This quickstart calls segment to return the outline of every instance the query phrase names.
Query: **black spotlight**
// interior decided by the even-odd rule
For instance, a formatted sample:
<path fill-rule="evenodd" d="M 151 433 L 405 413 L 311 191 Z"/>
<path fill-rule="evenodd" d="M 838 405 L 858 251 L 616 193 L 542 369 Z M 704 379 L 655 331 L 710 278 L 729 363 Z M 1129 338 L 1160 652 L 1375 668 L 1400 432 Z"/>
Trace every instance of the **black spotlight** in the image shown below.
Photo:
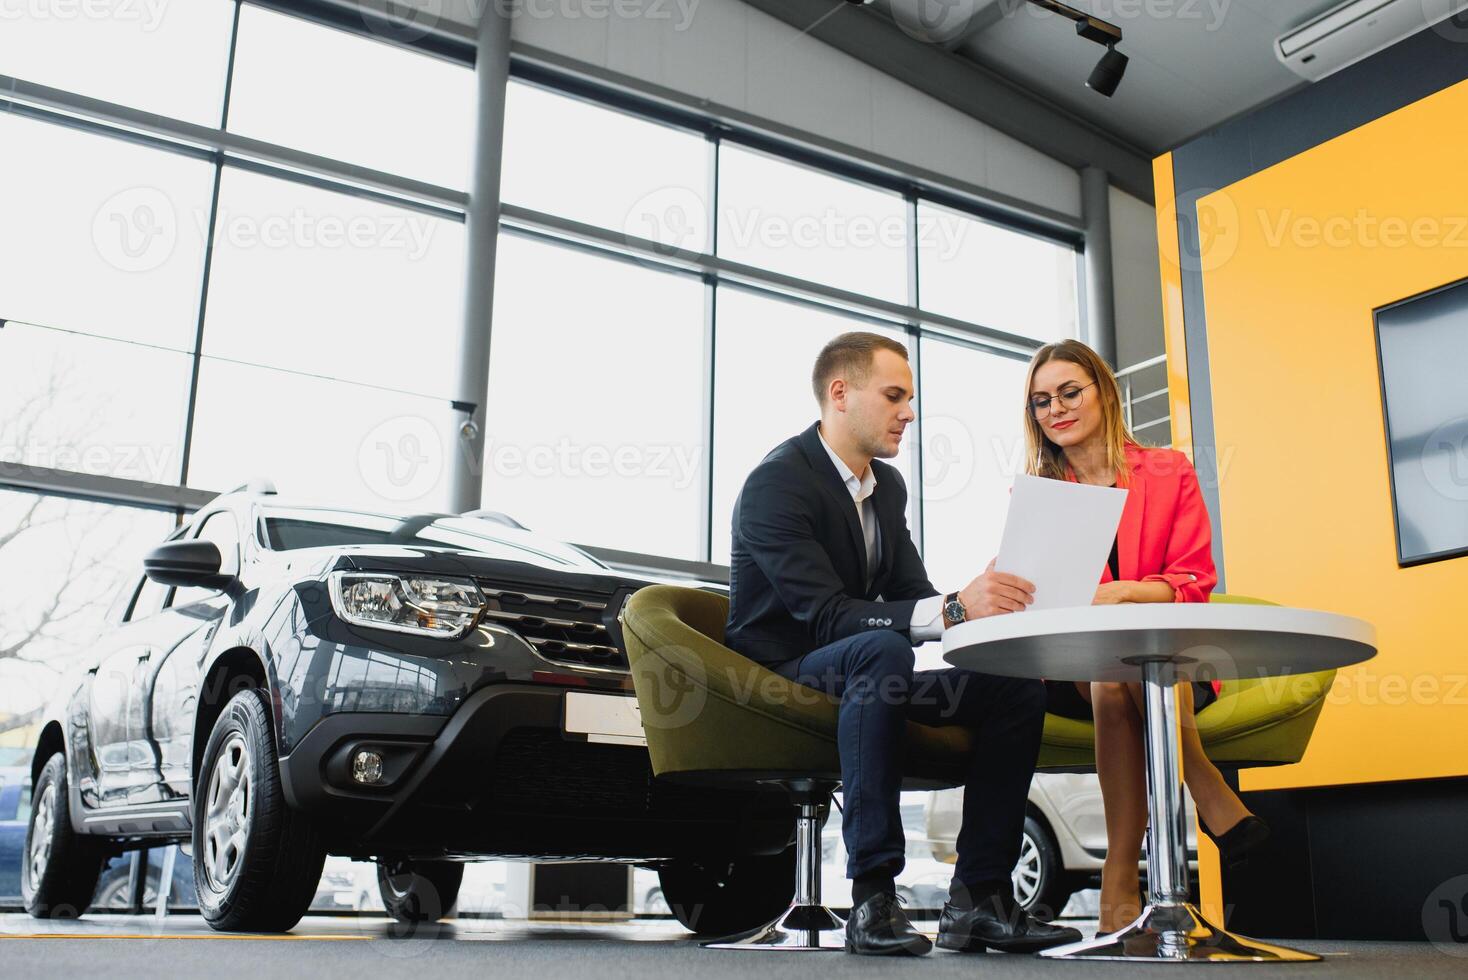
<path fill-rule="evenodd" d="M 1087 86 L 1103 96 L 1110 97 L 1114 95 L 1122 80 L 1129 62 L 1129 58 L 1113 47 L 1109 47 L 1096 66 L 1087 81 Z"/>

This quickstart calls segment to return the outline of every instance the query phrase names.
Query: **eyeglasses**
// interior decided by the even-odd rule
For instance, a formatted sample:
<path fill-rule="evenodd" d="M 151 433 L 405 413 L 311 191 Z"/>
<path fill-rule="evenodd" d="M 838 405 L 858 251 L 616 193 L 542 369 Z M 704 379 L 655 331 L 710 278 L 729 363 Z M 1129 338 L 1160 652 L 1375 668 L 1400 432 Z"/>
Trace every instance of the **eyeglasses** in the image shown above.
<path fill-rule="evenodd" d="M 1087 385 L 1079 387 L 1066 388 L 1058 393 L 1058 399 L 1063 408 L 1070 410 L 1077 408 L 1083 403 L 1085 389 L 1095 386 L 1096 381 Z M 1035 420 L 1042 420 L 1050 415 L 1053 398 L 1048 395 L 1042 394 L 1031 397 L 1028 404 L 1029 411 Z"/>

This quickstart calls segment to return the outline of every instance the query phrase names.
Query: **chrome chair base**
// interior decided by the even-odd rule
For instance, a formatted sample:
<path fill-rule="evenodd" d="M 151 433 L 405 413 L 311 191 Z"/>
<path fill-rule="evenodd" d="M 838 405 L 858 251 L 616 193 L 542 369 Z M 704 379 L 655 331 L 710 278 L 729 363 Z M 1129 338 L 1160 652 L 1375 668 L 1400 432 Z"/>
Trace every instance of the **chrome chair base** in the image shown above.
<path fill-rule="evenodd" d="M 1197 908 L 1189 904 L 1169 905 L 1149 904 L 1138 919 L 1120 931 L 1084 941 L 1042 951 L 1039 955 L 1046 958 L 1078 960 L 1139 962 L 1304 962 L 1321 960 L 1319 955 L 1259 942 L 1232 934 L 1209 923 Z"/>
<path fill-rule="evenodd" d="M 704 948 L 746 950 L 761 949 L 795 951 L 843 951 L 845 947 L 845 922 L 840 915 L 821 905 L 803 905 L 796 903 L 775 921 L 741 937 L 733 937 L 701 944 Z"/>

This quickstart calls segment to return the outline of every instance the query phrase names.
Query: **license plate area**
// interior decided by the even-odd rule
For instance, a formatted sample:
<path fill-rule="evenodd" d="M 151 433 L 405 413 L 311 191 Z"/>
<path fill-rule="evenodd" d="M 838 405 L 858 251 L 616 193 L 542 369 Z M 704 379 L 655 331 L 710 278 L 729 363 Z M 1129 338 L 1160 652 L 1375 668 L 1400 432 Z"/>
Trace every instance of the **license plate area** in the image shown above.
<path fill-rule="evenodd" d="M 641 724 L 639 706 L 635 697 L 569 691 L 564 696 L 563 726 L 565 734 L 583 737 L 586 741 L 608 744 L 646 746 L 646 738 Z"/>

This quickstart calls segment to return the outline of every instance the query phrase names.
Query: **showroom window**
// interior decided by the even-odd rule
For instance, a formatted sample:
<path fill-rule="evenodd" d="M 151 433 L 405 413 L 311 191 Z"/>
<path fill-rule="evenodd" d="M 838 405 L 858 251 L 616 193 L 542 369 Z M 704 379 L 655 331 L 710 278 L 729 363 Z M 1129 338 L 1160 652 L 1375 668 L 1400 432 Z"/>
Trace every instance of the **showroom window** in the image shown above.
<path fill-rule="evenodd" d="M 360 36 L 246 3 L 242 5 L 227 128 L 242 135 L 456 190 L 467 188 L 473 136 L 474 77 L 472 69 L 411 51 L 368 36 Z"/>
<path fill-rule="evenodd" d="M 905 302 L 908 289 L 907 264 L 908 228 L 903 196 L 832 175 L 725 141 L 719 150 L 718 249 L 719 257 L 894 302 Z"/>
<path fill-rule="evenodd" d="M 711 561 L 727 564 L 730 555 L 732 508 L 746 477 L 773 448 L 820 419 L 812 385 L 811 368 L 822 346 L 833 336 L 851 330 L 869 330 L 905 344 L 909 341 L 903 332 L 855 320 L 807 305 L 731 287 L 721 287 L 718 292 L 718 322 L 714 385 L 714 461 L 711 536 Z M 912 483 L 910 440 L 905 437 L 899 457 L 888 461 L 902 471 L 910 487 Z"/>
<path fill-rule="evenodd" d="M 917 208 L 919 305 L 926 311 L 1046 342 L 1077 336 L 1077 290 L 1078 254 L 1074 248 L 922 201 Z"/>
<path fill-rule="evenodd" d="M 0 241 L 0 318 L 183 351 L 193 350 L 214 168 L 202 159 L 7 112 L 0 116 L 0 213 L 5 216 Z"/>
<path fill-rule="evenodd" d="M 687 559 L 702 558 L 701 513 L 704 506 L 703 337 L 704 286 L 697 278 L 657 271 L 630 263 L 502 232 L 498 256 L 486 426 L 483 506 L 507 514 L 528 528 L 578 543 Z"/>
<path fill-rule="evenodd" d="M 712 151 L 710 143 L 701 135 L 613 111 L 576 98 L 513 80 L 507 94 L 501 193 L 502 201 L 679 248 L 701 251 L 708 249 L 707 177 Z"/>
<path fill-rule="evenodd" d="M 171 512 L 0 489 L 0 719 L 12 727 L 6 731 L 27 733 L 26 720 L 43 707 L 58 677 L 88 654 L 92 640 L 119 590 L 136 587 L 144 554 L 170 534 L 178 518 Z"/>
<path fill-rule="evenodd" d="M 191 0 L 171 3 L 25 2 L 9 1 L 0 6 L 0 71 L 9 76 L 195 124 L 216 127 L 220 123 L 231 30 L 236 4 L 230 0 Z M 0 145 L 17 145 L 0 138 Z"/>
<path fill-rule="evenodd" d="M 491 354 L 491 431 L 537 433 L 545 424 L 513 413 L 516 402 L 540 406 L 546 398 L 520 367 L 557 352 L 556 376 L 593 376 L 601 350 L 545 324 L 573 308 L 579 328 L 593 335 L 627 319 L 621 310 L 654 268 L 703 276 L 703 304 L 689 296 L 676 310 L 659 306 L 655 327 L 633 321 L 621 338 L 678 383 L 701 377 L 701 389 L 683 392 L 682 428 L 709 456 L 699 514 L 686 514 L 692 494 L 653 521 L 588 522 L 583 500 L 596 494 L 559 470 L 553 479 L 575 507 L 552 506 L 549 483 L 495 476 L 492 446 L 483 486 L 485 506 L 536 515 L 535 528 L 570 540 L 647 554 L 728 562 L 732 505 L 745 477 L 768 451 L 819 416 L 807 375 L 821 345 L 841 331 L 869 329 L 907 343 L 923 399 L 945 406 L 932 435 L 915 427 L 896 460 L 909 485 L 909 521 L 920 548 L 925 541 L 923 508 L 931 497 L 944 521 L 955 507 L 991 508 L 990 484 L 1008 486 L 1013 474 L 996 467 L 986 440 L 1019 438 L 1017 415 L 984 416 L 988 402 L 1007 398 L 1015 370 L 1036 346 L 1077 332 L 1076 248 L 930 201 L 914 190 L 859 178 L 853 168 L 751 142 L 611 96 L 601 105 L 582 87 L 572 97 L 539 76 L 510 84 L 502 189 L 511 226 L 564 249 L 502 237 Z M 963 436 L 966 467 L 978 472 L 952 505 L 943 496 L 954 471 L 955 436 Z M 625 431 L 640 432 L 649 424 L 618 394 L 596 427 L 619 417 Z M 576 281 L 571 268 L 605 269 L 613 278 L 579 283 L 574 298 L 552 284 Z M 963 343 L 964 330 L 998 338 L 988 344 Z M 619 265 L 605 253 L 622 252 L 637 260 Z M 1003 523 L 1000 510 L 969 519 Z M 591 232 L 563 227 L 566 219 L 595 227 Z M 702 525 L 691 553 L 686 528 Z M 981 457 L 965 447 L 976 437 L 984 447 Z M 977 429 L 948 432 L 958 418 Z M 940 485 L 930 485 L 929 454 Z M 677 250 L 642 246 L 640 238 Z M 676 534 L 666 519 L 677 514 Z"/>
<path fill-rule="evenodd" d="M 448 508 L 455 466 L 466 247 L 461 198 L 452 193 L 468 187 L 475 90 L 472 67 L 342 23 L 334 27 L 252 3 L 202 0 L 142 37 L 119 26 L 30 24 L 0 40 L 17 76 L 206 126 L 324 158 L 305 167 L 199 148 L 181 135 L 136 136 L 39 110 L 0 115 L 0 138 L 12 151 L 0 163 L 0 203 L 9 220 L 0 255 L 10 274 L 0 286 L 0 409 L 13 427 L 6 453 L 43 467 L 218 492 L 263 475 L 286 492 L 364 508 Z M 913 352 L 920 413 L 950 404 L 895 460 L 909 481 L 911 528 L 924 549 L 940 549 L 925 523 L 955 507 L 932 482 L 954 470 L 942 427 L 1041 342 L 1078 332 L 1076 247 L 1062 228 L 1053 240 L 1009 225 L 980 205 L 841 159 L 516 62 L 507 97 L 501 194 L 506 206 L 490 353 L 483 502 L 571 542 L 670 557 L 724 561 L 733 496 L 761 455 L 816 417 L 805 374 L 821 342 L 844 329 L 871 329 L 902 339 Z M 175 73 L 167 88 L 107 68 L 117 58 L 141 58 Z M 765 380 L 760 411 L 744 411 L 739 386 L 751 371 Z M 63 406 L 16 437 L 15 425 L 50 400 Z M 358 166 L 381 172 L 369 191 L 352 175 Z M 1017 437 L 1002 416 L 983 435 Z"/>

